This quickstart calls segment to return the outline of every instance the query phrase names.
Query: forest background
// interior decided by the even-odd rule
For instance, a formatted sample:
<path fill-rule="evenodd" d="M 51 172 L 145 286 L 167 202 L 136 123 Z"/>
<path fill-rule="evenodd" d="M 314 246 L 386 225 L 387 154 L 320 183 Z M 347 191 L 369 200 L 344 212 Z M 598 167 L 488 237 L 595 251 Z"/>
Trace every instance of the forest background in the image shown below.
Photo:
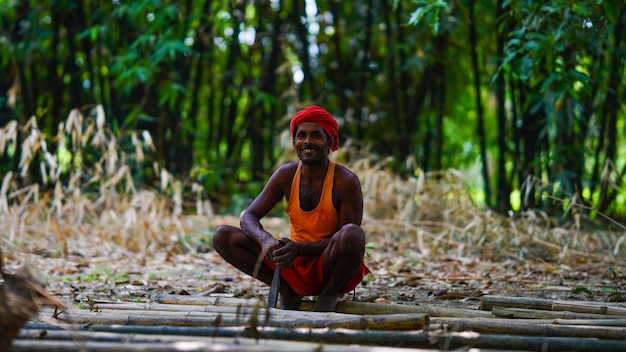
<path fill-rule="evenodd" d="M 256 1 L 164 0 L 110 1 L 92 0 L 16 1 L 0 0 L 0 175 L 3 180 L 0 211 L 24 199 L 33 184 L 50 204 L 75 191 L 98 198 L 108 186 L 122 190 L 153 189 L 173 193 L 178 208 L 204 213 L 238 214 L 258 192 L 277 164 L 289 157 L 288 119 L 308 103 L 324 106 L 339 120 L 343 151 L 334 157 L 348 164 L 376 156 L 377 167 L 405 181 L 425 178 L 446 183 L 445 172 L 459 169 L 474 205 L 506 216 L 536 212 L 563 224 L 623 230 L 626 216 L 626 115 L 625 104 L 626 4 L 618 0 L 570 1 L 452 1 L 430 0 L 296 1 L 286 0 Z M 624 236 L 609 246 L 619 253 Z"/>

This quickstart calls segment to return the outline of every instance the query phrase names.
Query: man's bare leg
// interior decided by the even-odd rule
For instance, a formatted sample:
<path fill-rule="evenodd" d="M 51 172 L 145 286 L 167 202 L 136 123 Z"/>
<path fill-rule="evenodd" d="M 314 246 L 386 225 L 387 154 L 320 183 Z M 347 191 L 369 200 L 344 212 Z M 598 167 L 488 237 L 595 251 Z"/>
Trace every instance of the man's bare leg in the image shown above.
<path fill-rule="evenodd" d="M 343 286 L 357 271 L 361 266 L 363 259 L 365 243 L 365 237 L 362 229 L 358 226 L 354 224 L 347 224 L 334 234 L 328 246 L 323 253 L 323 263 L 324 277 L 327 278 L 327 283 L 320 293 L 313 309 L 315 311 L 335 311 L 339 298 L 339 291 Z"/>
<path fill-rule="evenodd" d="M 258 279 L 268 285 L 271 285 L 273 274 L 273 270 L 268 267 L 260 257 L 260 248 L 258 244 L 247 236 L 241 229 L 230 226 L 219 226 L 215 231 L 213 238 L 213 245 L 216 251 L 229 263 L 245 273 Z M 297 294 L 288 284 L 286 281 L 282 280 L 279 291 L 279 308 L 284 309 L 297 309 L 302 297 Z"/>
<path fill-rule="evenodd" d="M 261 255 L 261 251 L 259 245 L 253 240 L 248 237 L 241 229 L 231 226 L 227 226 L 223 225 L 218 227 L 215 231 L 212 239 L 214 248 L 226 261 L 245 273 L 260 280 L 270 286 L 273 276 L 273 270 L 266 266 Z"/>
<path fill-rule="evenodd" d="M 298 295 L 284 280 L 281 280 L 281 284 L 279 292 L 279 302 L 278 307 L 281 309 L 293 310 L 297 310 L 300 302 L 301 302 L 302 296 Z"/>

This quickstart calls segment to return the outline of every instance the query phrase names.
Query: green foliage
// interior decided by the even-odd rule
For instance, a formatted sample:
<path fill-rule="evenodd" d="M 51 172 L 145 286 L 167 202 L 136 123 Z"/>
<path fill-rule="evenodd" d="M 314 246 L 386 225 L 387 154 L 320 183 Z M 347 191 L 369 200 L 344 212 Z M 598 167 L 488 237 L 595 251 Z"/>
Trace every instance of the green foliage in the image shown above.
<path fill-rule="evenodd" d="M 417 8 L 412 12 L 407 23 L 413 25 L 418 25 L 424 19 L 434 35 L 439 34 L 440 18 L 440 13 L 442 12 L 447 13 L 451 6 L 445 1 L 441 0 L 412 0 L 412 3 L 416 4 Z"/>
<path fill-rule="evenodd" d="M 590 287 L 584 286 L 578 286 L 573 289 L 572 288 L 572 293 L 575 294 L 584 294 L 589 298 L 593 298 L 593 291 Z"/>
<path fill-rule="evenodd" d="M 390 167 L 399 174 L 412 175 L 416 168 L 475 170 L 477 165 L 489 165 L 493 180 L 481 180 L 477 173 L 475 185 L 489 184 L 506 192 L 497 196 L 515 210 L 547 206 L 558 215 L 564 206 L 541 198 L 544 191 L 561 198 L 578 199 L 600 211 L 620 209 L 624 191 L 624 111 L 621 97 L 624 93 L 624 45 L 617 34 L 623 32 L 624 7 L 620 1 L 462 1 L 422 0 L 382 2 L 264 2 L 140 0 L 128 2 L 0 2 L 0 115 L 26 121 L 34 114 L 44 134 L 53 136 L 72 108 L 84 111 L 101 104 L 109 118 L 110 131 L 119 138 L 124 152 L 134 148 L 129 132 L 146 130 L 154 139 L 156 162 L 180 176 L 198 180 L 222 210 L 237 211 L 248 203 L 273 170 L 281 154 L 278 140 L 293 113 L 307 103 L 323 105 L 340 120 L 342 141 L 352 137 L 375 153 L 395 158 Z M 101 156 L 87 146 L 81 153 L 58 151 L 64 168 L 93 164 Z M 132 167 L 133 180 L 155 178 L 149 165 Z M 15 168 L 9 155 L 1 159 L 3 173 Z M 476 136 L 479 119 L 484 119 L 486 136 Z M 470 54 L 475 49 L 479 72 L 474 72 Z M 530 176 L 538 188 L 523 190 Z M 496 85 L 502 80 L 503 97 L 496 96 Z M 477 35 L 475 46 L 469 39 L 470 27 Z M 496 48 L 500 40 L 504 48 L 499 54 Z M 479 93 L 473 87 L 477 76 Z M 511 203 L 511 194 L 521 194 Z"/>
<path fill-rule="evenodd" d="M 543 170 L 540 175 L 544 182 L 556 185 L 559 192 L 556 197 L 580 197 L 584 185 L 593 185 L 598 179 L 592 179 L 593 171 L 585 175 L 585 162 L 598 156 L 597 151 L 587 147 L 589 141 L 596 140 L 600 136 L 590 134 L 590 125 L 601 126 L 603 108 L 596 104 L 609 88 L 604 61 L 610 59 L 604 55 L 601 43 L 607 44 L 609 29 L 612 25 L 604 15 L 607 10 L 595 3 L 564 0 L 549 3 L 527 2 L 504 2 L 514 11 L 513 21 L 519 26 L 511 31 L 507 40 L 505 54 L 497 72 L 493 77 L 492 83 L 503 76 L 517 78 L 526 89 L 526 98 L 518 113 L 523 116 L 517 124 L 534 123 L 543 144 L 537 148 L 540 152 L 530 163 Z M 526 122 L 532 115 L 540 119 L 536 122 Z M 594 203 L 593 198 L 586 198 L 590 203 Z"/>
<path fill-rule="evenodd" d="M 608 270 L 611 275 L 613 284 L 612 291 L 609 297 L 609 301 L 614 302 L 622 302 L 626 301 L 626 298 L 622 296 L 622 290 L 623 288 L 621 284 L 625 279 L 624 275 L 620 272 L 616 271 L 613 267 L 609 267 Z"/>
<path fill-rule="evenodd" d="M 216 161 L 212 164 L 197 165 L 192 169 L 191 176 L 212 190 L 223 188 L 231 177 L 232 171 L 227 168 L 225 163 L 215 160 Z"/>

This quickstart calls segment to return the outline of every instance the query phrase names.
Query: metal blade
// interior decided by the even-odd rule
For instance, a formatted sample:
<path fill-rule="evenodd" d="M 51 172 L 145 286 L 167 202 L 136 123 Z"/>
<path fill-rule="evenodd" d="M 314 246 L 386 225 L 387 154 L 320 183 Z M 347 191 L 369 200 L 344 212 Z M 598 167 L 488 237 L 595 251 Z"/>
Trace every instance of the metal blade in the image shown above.
<path fill-rule="evenodd" d="M 274 273 L 269 293 L 267 303 L 267 307 L 270 308 L 275 308 L 277 303 L 279 287 L 280 285 L 280 271 L 281 271 L 280 267 L 276 267 Z"/>

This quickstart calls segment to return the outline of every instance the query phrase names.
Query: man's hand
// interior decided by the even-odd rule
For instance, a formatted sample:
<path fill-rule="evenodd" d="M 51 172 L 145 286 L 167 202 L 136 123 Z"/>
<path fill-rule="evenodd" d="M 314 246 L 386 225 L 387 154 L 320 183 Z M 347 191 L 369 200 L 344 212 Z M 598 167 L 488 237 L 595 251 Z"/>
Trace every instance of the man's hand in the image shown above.
<path fill-rule="evenodd" d="M 291 267 L 295 259 L 299 254 L 299 248 L 298 243 L 292 241 L 286 238 L 281 238 L 279 242 L 281 247 L 275 249 L 271 252 L 272 254 L 272 259 L 276 266 L 283 268 L 287 268 Z"/>
<path fill-rule="evenodd" d="M 274 262 L 274 257 L 273 252 L 277 249 L 281 247 L 282 245 L 278 240 L 271 236 L 268 236 L 264 238 L 264 239 L 261 243 L 261 248 L 262 252 L 270 261 Z"/>

